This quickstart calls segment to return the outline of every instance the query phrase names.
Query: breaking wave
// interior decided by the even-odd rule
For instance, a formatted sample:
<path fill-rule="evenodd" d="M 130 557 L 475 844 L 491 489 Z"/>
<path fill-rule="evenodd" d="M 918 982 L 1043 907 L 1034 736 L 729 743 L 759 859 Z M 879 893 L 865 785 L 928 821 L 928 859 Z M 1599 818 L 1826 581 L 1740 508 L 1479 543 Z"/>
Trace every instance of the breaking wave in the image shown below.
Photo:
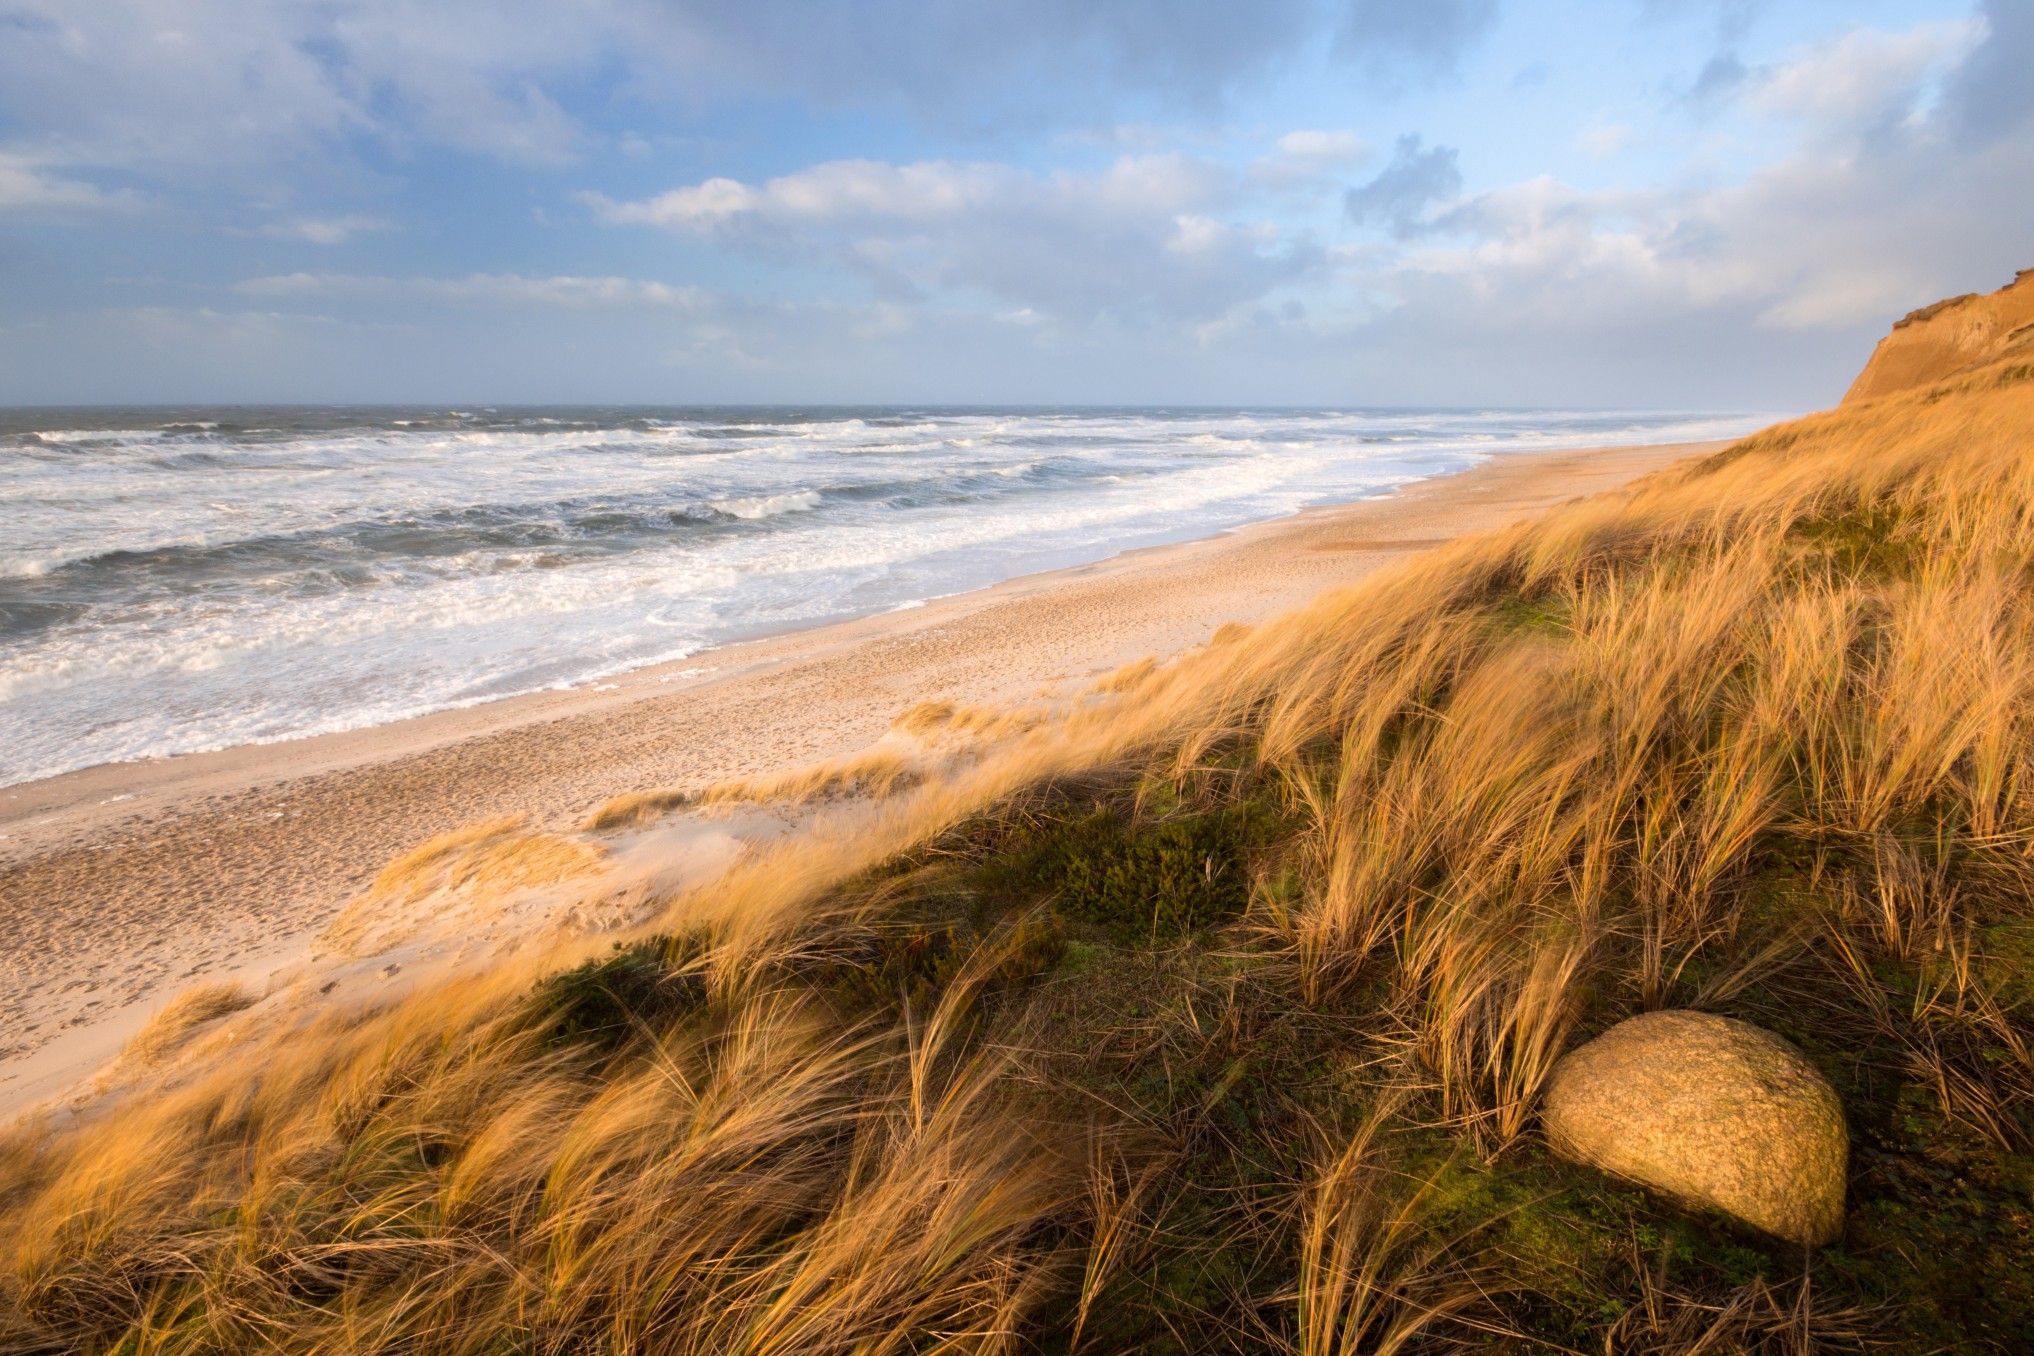
<path fill-rule="evenodd" d="M 234 409 L 0 414 L 0 785 L 99 763 L 355 728 L 682 657 L 735 636 L 899 607 L 1035 570 L 1090 561 L 1129 547 L 1200 535 L 1316 503 L 1360 497 L 1507 453 L 1545 447 L 1721 437 L 1765 424 L 1771 416 L 1403 410 L 929 409 Z"/>

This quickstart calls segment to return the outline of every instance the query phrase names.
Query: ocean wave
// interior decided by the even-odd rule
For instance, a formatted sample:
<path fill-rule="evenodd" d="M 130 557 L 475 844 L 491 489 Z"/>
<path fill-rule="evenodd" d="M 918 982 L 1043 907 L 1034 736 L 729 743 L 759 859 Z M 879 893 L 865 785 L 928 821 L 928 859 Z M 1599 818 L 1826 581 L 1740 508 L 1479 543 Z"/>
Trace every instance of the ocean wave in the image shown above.
<path fill-rule="evenodd" d="M 159 440 L 167 435 L 162 428 L 143 429 L 103 429 L 37 430 L 29 432 L 26 436 L 46 445 L 60 446 L 65 445 L 99 443 L 126 443 Z"/>
<path fill-rule="evenodd" d="M 103 428 L 34 428 L 71 417 L 1 413 L 0 508 L 8 523 L 0 586 L 0 785 L 89 763 L 346 728 L 598 676 L 740 635 L 899 606 L 1152 542 L 1196 535 L 1539 447 L 1708 438 L 1766 421 L 1700 413 L 1417 411 L 441 410 L 121 411 Z"/>
<path fill-rule="evenodd" d="M 766 519 L 789 513 L 809 511 L 821 505 L 822 497 L 818 491 L 808 489 L 770 494 L 712 500 L 709 505 L 713 510 L 731 517 L 753 521 Z"/>

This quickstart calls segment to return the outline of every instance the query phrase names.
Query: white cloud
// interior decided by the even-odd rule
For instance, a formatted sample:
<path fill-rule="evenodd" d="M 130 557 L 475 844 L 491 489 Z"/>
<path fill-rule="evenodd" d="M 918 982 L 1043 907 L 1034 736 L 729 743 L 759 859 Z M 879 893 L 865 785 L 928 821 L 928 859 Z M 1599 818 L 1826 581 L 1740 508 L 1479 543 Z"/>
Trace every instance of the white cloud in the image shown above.
<path fill-rule="evenodd" d="M 360 215 L 341 215 L 330 217 L 297 217 L 271 223 L 260 228 L 260 234 L 273 238 L 297 240 L 318 245 L 333 246 L 343 244 L 359 234 L 392 230 L 393 223 L 384 218 Z"/>
<path fill-rule="evenodd" d="M 1483 39 L 1497 18 L 1497 0 L 1348 0 L 1340 45 L 1351 54 L 1360 54 L 1375 76 L 1391 82 L 1403 71 L 1432 82 L 1453 73 L 1463 55 Z"/>
<path fill-rule="evenodd" d="M 1285 156 L 1293 160 L 1333 168 L 1349 168 L 1361 163 L 1370 155 L 1370 148 L 1358 135 L 1350 131 L 1302 130 L 1289 131 L 1277 140 L 1277 148 Z"/>
<path fill-rule="evenodd" d="M 611 45 L 611 29 L 585 7 L 532 0 L 437 0 L 425 7 L 398 0 L 336 0 L 332 3 L 279 3 L 274 0 L 90 0 L 10 0 L 0 55 L 0 111 L 17 149 L 35 147 L 71 166 L 112 167 L 180 183 L 197 174 L 243 179 L 278 163 L 323 162 L 343 155 L 349 139 L 367 136 L 399 150 L 423 141 L 525 162 L 555 163 L 576 148 L 581 133 L 544 86 L 592 69 Z"/>
<path fill-rule="evenodd" d="M 1000 165 L 924 162 L 899 166 L 868 160 L 842 160 L 819 165 L 754 186 L 720 176 L 691 186 L 676 188 L 642 202 L 617 202 L 597 193 L 582 195 L 603 221 L 703 231 L 745 219 L 785 222 L 822 222 L 852 217 L 927 220 L 951 216 L 982 203 L 1018 176 Z"/>
<path fill-rule="evenodd" d="M 21 211 L 104 210 L 133 206 L 137 199 L 130 193 L 108 191 L 53 171 L 35 157 L 0 150 L 0 212 Z"/>
<path fill-rule="evenodd" d="M 1448 352 L 1517 384 L 1516 398 L 1546 401 L 1586 370 L 1626 399 L 1701 400 L 1703 392 L 1819 391 L 1833 400 L 1878 333 L 1904 310 L 1949 293 L 1999 285 L 2033 260 L 2024 224 L 2034 218 L 2034 112 L 1994 136 L 1972 142 L 1953 117 L 1965 81 L 1997 56 L 1937 24 L 1901 33 L 1855 33 L 1746 81 L 1751 111 L 1801 121 L 1799 135 L 1766 168 L 1733 185 L 1586 191 L 1544 177 L 1467 195 L 1436 217 L 1407 250 L 1350 264 L 1355 276 L 1387 309 L 1349 342 L 1386 369 L 1399 353 Z M 1835 51 L 1852 52 L 1877 78 L 1861 87 L 1843 70 Z"/>
<path fill-rule="evenodd" d="M 274 297 L 338 297 L 351 296 L 404 297 L 442 303 L 537 305 L 582 309 L 600 307 L 653 307 L 695 310 L 705 306 L 709 295 L 699 288 L 623 277 L 533 276 L 506 274 L 476 274 L 458 278 L 408 278 L 351 274 L 301 272 L 250 278 L 236 284 L 236 290 L 247 295 Z"/>
<path fill-rule="evenodd" d="M 1782 64 L 1758 74 L 1747 92 L 1747 103 L 1756 110 L 1800 119 L 1842 131 L 1915 114 L 1919 86 L 1942 66 L 1965 58 L 1985 35 L 1985 24 L 1974 19 L 1925 23 L 1899 33 L 1857 28 L 1829 42 L 1803 49 Z"/>
<path fill-rule="evenodd" d="M 1827 330 L 1869 324 L 1911 309 L 1914 298 L 1927 290 L 1925 283 L 1918 289 L 1911 277 L 1902 277 L 1890 270 L 1863 277 L 1828 275 L 1804 278 L 1756 314 L 1757 323 L 1774 328 L 1796 330 Z"/>
<path fill-rule="evenodd" d="M 1184 155 L 1131 156 L 1094 172 L 1035 172 L 992 163 L 833 161 L 767 180 L 706 179 L 632 202 L 586 197 L 602 220 L 678 231 L 757 258 L 860 272 L 882 297 L 929 309 L 994 298 L 998 315 L 1052 343 L 1084 344 L 1134 325 L 1145 344 L 1182 336 L 1213 351 L 1266 353 L 1301 342 L 1389 371 L 1421 354 L 1482 352 L 1556 384 L 1512 391 L 1512 398 L 1545 401 L 1589 385 L 1634 399 L 1700 399 L 1702 391 L 1791 389 L 1851 365 L 1873 332 L 1906 308 L 2025 263 L 2024 221 L 2034 218 L 2034 137 L 2002 135 L 1975 149 L 1961 143 L 1950 116 L 1966 73 L 1983 55 L 1983 24 L 1924 24 L 1894 33 L 1857 31 L 1745 76 L 1733 97 L 1744 112 L 1784 126 L 1773 162 L 1741 181 L 1582 190 L 1547 176 L 1469 192 L 1454 148 L 1404 136 L 1381 172 L 1344 193 L 1345 214 L 1371 238 L 1323 245 L 1260 219 L 1295 190 L 1320 196 L 1333 175 L 1291 169 L 1303 160 L 1350 162 L 1361 148 L 1349 134 L 1301 128 L 1242 169 Z M 1587 127 L 1579 144 L 1605 156 L 1630 143 L 1627 126 Z M 1697 350 L 1715 355 L 1700 372 L 1686 361 Z M 1441 393 L 1422 375 L 1407 391 Z"/>
<path fill-rule="evenodd" d="M 1577 137 L 1578 147 L 1595 158 L 1607 158 L 1629 147 L 1634 137 L 1633 131 L 1629 126 L 1621 124 L 1594 124 L 1580 131 Z"/>
<path fill-rule="evenodd" d="M 358 327 L 357 323 L 317 314 L 292 311 L 270 311 L 208 307 L 137 306 L 107 309 L 103 316 L 146 333 L 169 339 L 199 334 L 238 339 L 259 339 L 306 328 Z"/>
<path fill-rule="evenodd" d="M 1244 181 L 1231 170 L 1183 155 L 1123 156 L 1101 171 L 1036 173 L 994 163 L 832 161 L 755 184 L 718 177 L 631 202 L 581 195 L 599 218 L 612 224 L 650 226 L 710 237 L 729 247 L 770 257 L 790 256 L 846 264 L 890 298 L 982 292 L 1045 315 L 1087 318 L 1135 313 L 1205 318 L 1295 280 L 1319 264 L 1320 250 L 1247 217 Z"/>
<path fill-rule="evenodd" d="M 1612 390 L 1646 361 L 1700 384 L 1712 365 L 1776 384 L 1800 351 L 1853 359 L 1862 334 L 1909 306 L 2032 263 L 2025 226 L 2034 216 L 2034 0 L 1975 0 L 1972 20 L 1851 29 L 1764 66 L 1745 64 L 1742 24 L 1722 22 L 1700 105 L 1617 112 L 1645 130 L 1646 155 L 1613 162 L 1644 187 L 1585 191 L 1544 177 L 1495 186 L 1475 179 L 1517 148 L 1462 116 L 1438 145 L 1384 119 L 1371 93 L 1312 84 L 1339 38 L 1342 81 L 1444 79 L 1492 25 L 1493 2 L 1267 0 L 1260 6 L 1095 5 L 1091 0 L 820 0 L 796 6 L 705 0 L 0 0 L 0 212 L 105 210 L 160 199 L 193 224 L 232 213 L 242 234 L 336 246 L 393 226 L 343 205 L 442 201 L 469 181 L 388 191 L 444 169 L 443 147 L 549 168 L 585 154 L 583 211 L 558 211 L 551 177 L 471 170 L 504 224 L 496 247 L 527 245 L 525 213 L 548 225 L 546 247 L 569 247 L 587 219 L 683 237 L 600 242 L 674 257 L 634 269 L 746 280 L 746 297 L 640 278 L 550 274 L 516 258 L 497 273 L 400 278 L 390 263 L 246 279 L 237 300 L 357 316 L 396 314 L 474 342 L 418 345 L 377 369 L 420 382 L 519 350 L 529 372 L 620 372 L 635 351 L 780 363 L 787 382 L 940 371 L 959 392 L 1017 351 L 1090 356 L 1061 390 L 1112 399 L 1109 383 L 1138 365 L 1170 374 L 1193 343 L 1241 373 L 1457 373 L 1457 397 L 1489 395 L 1495 371 L 1566 361 L 1570 385 Z M 784 173 L 643 182 L 654 163 L 772 164 L 843 106 L 824 143 L 907 116 L 951 158 L 826 160 Z M 669 135 L 724 97 L 798 109 L 782 127 Z M 1294 126 L 1289 110 L 1318 95 L 1316 120 L 1348 106 L 1359 96 L 1382 155 L 1336 124 Z M 1273 71 L 1298 77 L 1246 117 L 1217 117 L 1242 86 Z M 1607 158 L 1631 143 L 1627 126 L 1584 126 L 1576 147 Z M 206 272 L 128 284 L 153 299 L 189 300 Z M 201 320 L 219 330 L 283 323 L 230 301 Z M 1749 13 L 1743 0 L 1654 0 L 1655 7 Z M 1446 397 L 1435 375 L 1376 396 Z M 1699 136 L 1681 177 L 1658 163 Z M 120 368 L 75 358 L 40 372 Z M 1054 170 L 1031 157 L 1058 152 L 1082 168 Z M 1559 91 L 1493 91 L 1525 105 Z M 1672 78 L 1636 70 L 1667 101 Z M 600 360 L 558 364 L 565 343 Z M 1491 353 L 1475 375 L 1454 354 Z M 1401 78 L 1372 64 L 1392 52 Z"/>
<path fill-rule="evenodd" d="M 1305 195 L 1330 189 L 1337 178 L 1371 158 L 1371 147 L 1354 132 L 1302 129 L 1285 133 L 1275 141 L 1273 151 L 1256 159 L 1249 168 L 1250 177 L 1265 188 L 1284 193 Z"/>
<path fill-rule="evenodd" d="M 119 167 L 172 181 L 197 170 L 242 178 L 274 164 L 344 160 L 360 138 L 399 151 L 437 145 L 537 166 L 561 163 L 610 138 L 594 134 L 569 105 L 583 98 L 665 105 L 763 97 L 908 110 L 927 123 L 973 128 L 990 119 L 1058 128 L 1103 125 L 1127 90 L 1168 109 L 1214 110 L 1233 88 L 1307 45 L 1333 16 L 1318 0 L 1262 0 L 1248 7 L 1091 4 L 1084 0 L 814 0 L 791 7 L 723 0 L 99 0 L 8 0 L 0 52 L 0 118 L 15 149 L 43 148 L 72 166 Z M 1342 49 L 1355 59 L 1430 65 L 1455 38 L 1458 25 L 1387 23 L 1372 14 Z M 1450 8 L 1487 9 L 1494 0 L 1451 0 Z"/>
<path fill-rule="evenodd" d="M 801 226 L 860 222 L 925 223 L 954 220 L 984 210 L 1054 201 L 1071 208 L 1168 214 L 1207 202 L 1222 191 L 1226 178 L 1217 168 L 1179 155 L 1124 156 L 1098 175 L 1061 172 L 1041 177 L 1000 163 L 927 161 L 901 165 L 862 159 L 826 162 L 755 185 L 719 176 L 635 202 L 617 201 L 595 192 L 580 195 L 604 222 L 700 231 L 740 225 Z"/>
<path fill-rule="evenodd" d="M 811 0 L 791 6 L 730 0 L 106 0 L 6 0 L 0 55 L 0 150 L 41 155 L 51 172 L 115 168 L 174 187 L 201 177 L 252 184 L 279 164 L 300 172 L 370 172 L 356 153 L 364 142 L 402 157 L 422 147 L 446 147 L 533 166 L 559 165 L 616 139 L 589 125 L 584 108 L 699 107 L 729 100 L 797 100 L 822 109 L 846 105 L 909 113 L 924 124 L 974 133 L 987 126 L 1057 130 L 1108 127 L 1127 101 L 1162 123 L 1183 110 L 1201 119 L 1297 54 L 1420 76 L 1444 69 L 1488 28 L 1496 0 L 1336 0 L 1260 0 L 1250 5 L 1093 4 L 1090 0 Z M 1125 148 L 1149 145 L 1150 126 L 1118 128 Z M 623 135 L 622 152 L 639 155 L 652 141 Z"/>

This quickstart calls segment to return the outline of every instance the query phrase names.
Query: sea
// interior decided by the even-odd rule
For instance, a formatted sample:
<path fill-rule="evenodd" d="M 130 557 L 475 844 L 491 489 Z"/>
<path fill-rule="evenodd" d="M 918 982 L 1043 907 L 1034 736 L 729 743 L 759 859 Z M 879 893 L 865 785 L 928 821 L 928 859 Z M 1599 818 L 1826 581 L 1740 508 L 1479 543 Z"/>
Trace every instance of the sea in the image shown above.
<path fill-rule="evenodd" d="M 529 691 L 585 685 L 638 666 L 680 661 L 732 640 L 922 603 L 1026 573 L 1098 560 L 1126 549 L 1203 536 L 1314 505 L 1360 499 L 1505 455 L 1555 447 L 1694 440 L 1746 433 L 1772 416 L 1731 413 L 1434 409 L 978 408 L 550 408 L 182 407 L 0 410 L 0 786 L 96 765 L 360 728 Z"/>

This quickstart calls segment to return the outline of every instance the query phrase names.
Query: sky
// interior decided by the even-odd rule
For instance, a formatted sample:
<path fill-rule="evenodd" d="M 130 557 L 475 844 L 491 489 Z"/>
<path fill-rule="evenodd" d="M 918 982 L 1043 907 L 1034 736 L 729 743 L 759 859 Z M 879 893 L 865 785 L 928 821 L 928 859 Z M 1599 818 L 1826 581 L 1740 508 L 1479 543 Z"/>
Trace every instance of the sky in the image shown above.
<path fill-rule="evenodd" d="M 1434 404 L 1792 411 L 1832 404 L 1893 318 L 1943 295 L 1997 287 L 2034 262 L 2034 0 L 1254 0 L 1249 4 L 1075 0 L 0 0 L 0 403 L 172 402 Z"/>

